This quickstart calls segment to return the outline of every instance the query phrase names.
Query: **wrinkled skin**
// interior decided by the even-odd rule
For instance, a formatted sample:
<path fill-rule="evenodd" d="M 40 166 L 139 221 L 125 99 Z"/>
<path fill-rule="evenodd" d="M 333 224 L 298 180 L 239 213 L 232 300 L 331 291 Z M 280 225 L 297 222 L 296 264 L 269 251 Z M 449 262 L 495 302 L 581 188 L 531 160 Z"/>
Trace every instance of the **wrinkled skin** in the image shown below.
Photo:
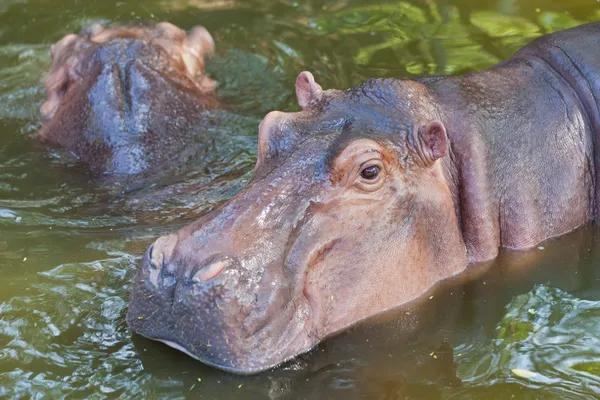
<path fill-rule="evenodd" d="M 372 80 L 348 91 L 322 90 L 309 72 L 300 73 L 295 86 L 302 111 L 295 113 L 270 112 L 260 125 L 258 159 L 251 183 L 228 203 L 172 235 L 159 238 L 146 253 L 137 273 L 127 319 L 132 329 L 143 336 L 165 342 L 212 366 L 239 373 L 254 373 L 279 364 L 362 319 L 419 298 L 440 281 L 463 272 L 468 265 L 496 258 L 500 247 L 527 249 L 546 239 L 571 231 L 597 217 L 600 118 L 596 99 L 600 99 L 600 24 L 596 23 L 536 39 L 510 59 L 482 72 L 456 77 L 434 77 L 415 80 Z"/>
<path fill-rule="evenodd" d="M 201 148 L 206 124 L 205 110 L 218 106 L 213 94 L 216 84 L 204 74 L 204 57 L 214 51 L 213 39 L 203 27 L 195 27 L 188 34 L 174 25 L 165 22 L 146 26 L 117 26 L 105 27 L 96 22 L 83 31 L 80 36 L 69 34 L 52 46 L 53 65 L 43 81 L 49 97 L 40 109 L 45 124 L 38 133 L 44 141 L 73 153 L 93 173 L 100 175 L 131 175 L 182 164 Z"/>

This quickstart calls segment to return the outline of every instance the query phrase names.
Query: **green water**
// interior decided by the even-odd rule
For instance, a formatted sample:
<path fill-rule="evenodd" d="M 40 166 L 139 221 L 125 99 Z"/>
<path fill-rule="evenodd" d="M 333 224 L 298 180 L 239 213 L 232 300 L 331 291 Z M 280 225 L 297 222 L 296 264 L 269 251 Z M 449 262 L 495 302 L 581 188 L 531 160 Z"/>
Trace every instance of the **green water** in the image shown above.
<path fill-rule="evenodd" d="M 504 59 L 537 35 L 600 19 L 600 3 L 594 0 L 405 1 L 165 0 L 108 1 L 104 0 L 0 0 L 0 398 L 152 398 L 327 399 L 331 398 L 440 399 L 503 399 L 600 398 L 600 255 L 600 231 L 587 227 L 525 255 L 506 253 L 484 275 L 471 282 L 453 282 L 432 293 L 423 303 L 324 342 L 317 348 L 278 369 L 252 377 L 238 377 L 214 370 L 162 345 L 136 337 L 128 330 L 124 319 L 132 275 L 143 251 L 156 236 L 181 227 L 232 196 L 247 182 L 256 157 L 256 125 L 270 109 L 296 110 L 293 83 L 299 71 L 310 69 L 324 88 L 346 88 L 372 77 L 461 73 L 484 68 Z M 100 187 L 69 167 L 64 155 L 41 146 L 33 134 L 39 128 L 38 111 L 44 97 L 39 81 L 49 64 L 49 47 L 53 42 L 97 19 L 103 22 L 166 20 L 185 28 L 202 23 L 215 37 L 218 54 L 207 68 L 221 84 L 220 96 L 230 107 L 216 135 L 213 154 L 187 174 L 124 194 L 113 188 Z"/>

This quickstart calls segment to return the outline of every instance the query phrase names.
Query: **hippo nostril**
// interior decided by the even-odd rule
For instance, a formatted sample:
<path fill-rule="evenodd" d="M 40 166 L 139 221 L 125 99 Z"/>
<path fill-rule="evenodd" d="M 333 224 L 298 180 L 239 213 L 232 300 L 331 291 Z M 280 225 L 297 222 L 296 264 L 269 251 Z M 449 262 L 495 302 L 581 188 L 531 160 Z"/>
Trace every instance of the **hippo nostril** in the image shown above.
<path fill-rule="evenodd" d="M 171 270 L 176 267 L 174 266 L 171 268 L 165 268 L 171 261 L 174 249 L 177 243 L 177 235 L 171 235 L 158 238 L 148 249 L 148 255 L 149 263 L 148 267 L 149 271 L 148 281 L 158 288 L 159 284 L 159 275 L 162 279 L 163 283 L 170 285 L 174 278 L 174 271 Z"/>
<path fill-rule="evenodd" d="M 224 269 L 227 264 L 223 261 L 218 261 L 211 264 L 195 273 L 192 279 L 192 282 L 197 283 L 205 282 L 214 278 L 220 274 Z"/>
<path fill-rule="evenodd" d="M 151 260 L 153 259 L 154 243 L 151 245 L 150 246 L 148 250 L 148 259 Z"/>
<path fill-rule="evenodd" d="M 148 254 L 151 266 L 156 269 L 159 269 L 165 266 L 165 264 L 169 262 L 172 256 L 173 251 L 177 243 L 177 235 L 169 235 L 160 237 L 150 246 Z"/>
<path fill-rule="evenodd" d="M 165 264 L 163 258 L 163 264 L 160 270 L 160 276 L 163 287 L 168 287 L 172 286 L 176 283 L 177 277 L 177 269 L 178 269 L 176 264 Z"/>
<path fill-rule="evenodd" d="M 151 267 L 155 269 L 159 269 L 163 266 L 164 262 L 164 254 L 160 251 L 155 251 L 155 247 L 153 244 L 150 249 L 149 254 L 150 263 Z"/>

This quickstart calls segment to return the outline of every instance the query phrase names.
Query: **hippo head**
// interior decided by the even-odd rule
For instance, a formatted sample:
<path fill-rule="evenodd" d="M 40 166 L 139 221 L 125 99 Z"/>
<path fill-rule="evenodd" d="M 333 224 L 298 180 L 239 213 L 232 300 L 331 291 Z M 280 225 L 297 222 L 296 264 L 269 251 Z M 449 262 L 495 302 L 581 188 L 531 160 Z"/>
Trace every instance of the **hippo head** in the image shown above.
<path fill-rule="evenodd" d="M 197 115 L 206 107 L 216 107 L 214 96 L 210 96 L 216 87 L 215 82 L 205 75 L 205 56 L 214 53 L 214 40 L 205 28 L 197 26 L 187 33 L 169 22 L 146 25 L 115 25 L 108 27 L 95 23 L 84 29 L 80 35 L 69 34 L 51 47 L 52 64 L 44 80 L 48 100 L 40 107 L 44 125 L 38 134 L 47 142 L 70 151 L 82 161 L 105 173 L 136 173 L 172 160 L 186 150 L 197 122 Z"/>
<path fill-rule="evenodd" d="M 68 92 L 75 86 L 83 81 L 83 77 L 94 69 L 100 61 L 118 61 L 123 58 L 123 50 L 135 51 L 137 57 L 143 58 L 145 56 L 152 59 L 153 68 L 167 70 L 171 69 L 182 73 L 174 73 L 175 76 L 187 75 L 190 79 L 185 83 L 196 85 L 204 91 L 214 90 L 214 82 L 204 75 L 204 55 L 214 53 L 214 41 L 206 29 L 200 26 L 196 27 L 187 35 L 183 30 L 167 22 L 162 22 L 155 25 L 143 26 L 119 26 L 105 27 L 99 23 L 94 23 L 85 29 L 81 35 L 69 34 L 52 46 L 51 51 L 53 60 L 51 68 L 44 80 L 48 98 L 41 108 L 41 113 L 44 120 L 52 119 Z M 112 46 L 101 46 L 111 42 Z M 130 42 L 123 47 L 124 41 Z"/>
<path fill-rule="evenodd" d="M 148 249 L 138 270 L 128 313 L 128 323 L 135 332 L 177 348 L 205 363 L 236 373 L 253 373 L 272 367 L 316 345 L 319 341 L 367 317 L 398 306 L 419 297 L 440 280 L 459 273 L 466 264 L 466 251 L 458 226 L 457 215 L 441 161 L 450 150 L 446 131 L 424 86 L 415 81 L 373 80 L 348 91 L 322 90 L 309 72 L 300 73 L 295 89 L 302 111 L 295 113 L 270 112 L 259 126 L 258 158 L 251 182 L 227 203 L 174 234 L 160 238 Z"/>

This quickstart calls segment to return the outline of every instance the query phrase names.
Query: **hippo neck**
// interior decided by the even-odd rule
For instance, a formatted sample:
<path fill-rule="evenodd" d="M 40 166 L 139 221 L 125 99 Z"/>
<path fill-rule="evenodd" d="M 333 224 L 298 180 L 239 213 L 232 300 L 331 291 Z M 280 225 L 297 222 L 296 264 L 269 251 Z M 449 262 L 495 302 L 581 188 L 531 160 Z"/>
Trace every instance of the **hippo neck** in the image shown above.
<path fill-rule="evenodd" d="M 438 107 L 439 117 L 446 125 L 450 144 L 449 154 L 442 162 L 455 207 L 464 242 L 471 262 L 485 261 L 496 257 L 500 247 L 529 248 L 548 238 L 569 232 L 593 218 L 594 187 L 593 168 L 585 159 L 593 158 L 592 135 L 585 110 L 582 106 L 574 89 L 553 71 L 532 59 L 519 59 L 513 58 L 488 70 L 458 77 L 422 79 Z"/>

